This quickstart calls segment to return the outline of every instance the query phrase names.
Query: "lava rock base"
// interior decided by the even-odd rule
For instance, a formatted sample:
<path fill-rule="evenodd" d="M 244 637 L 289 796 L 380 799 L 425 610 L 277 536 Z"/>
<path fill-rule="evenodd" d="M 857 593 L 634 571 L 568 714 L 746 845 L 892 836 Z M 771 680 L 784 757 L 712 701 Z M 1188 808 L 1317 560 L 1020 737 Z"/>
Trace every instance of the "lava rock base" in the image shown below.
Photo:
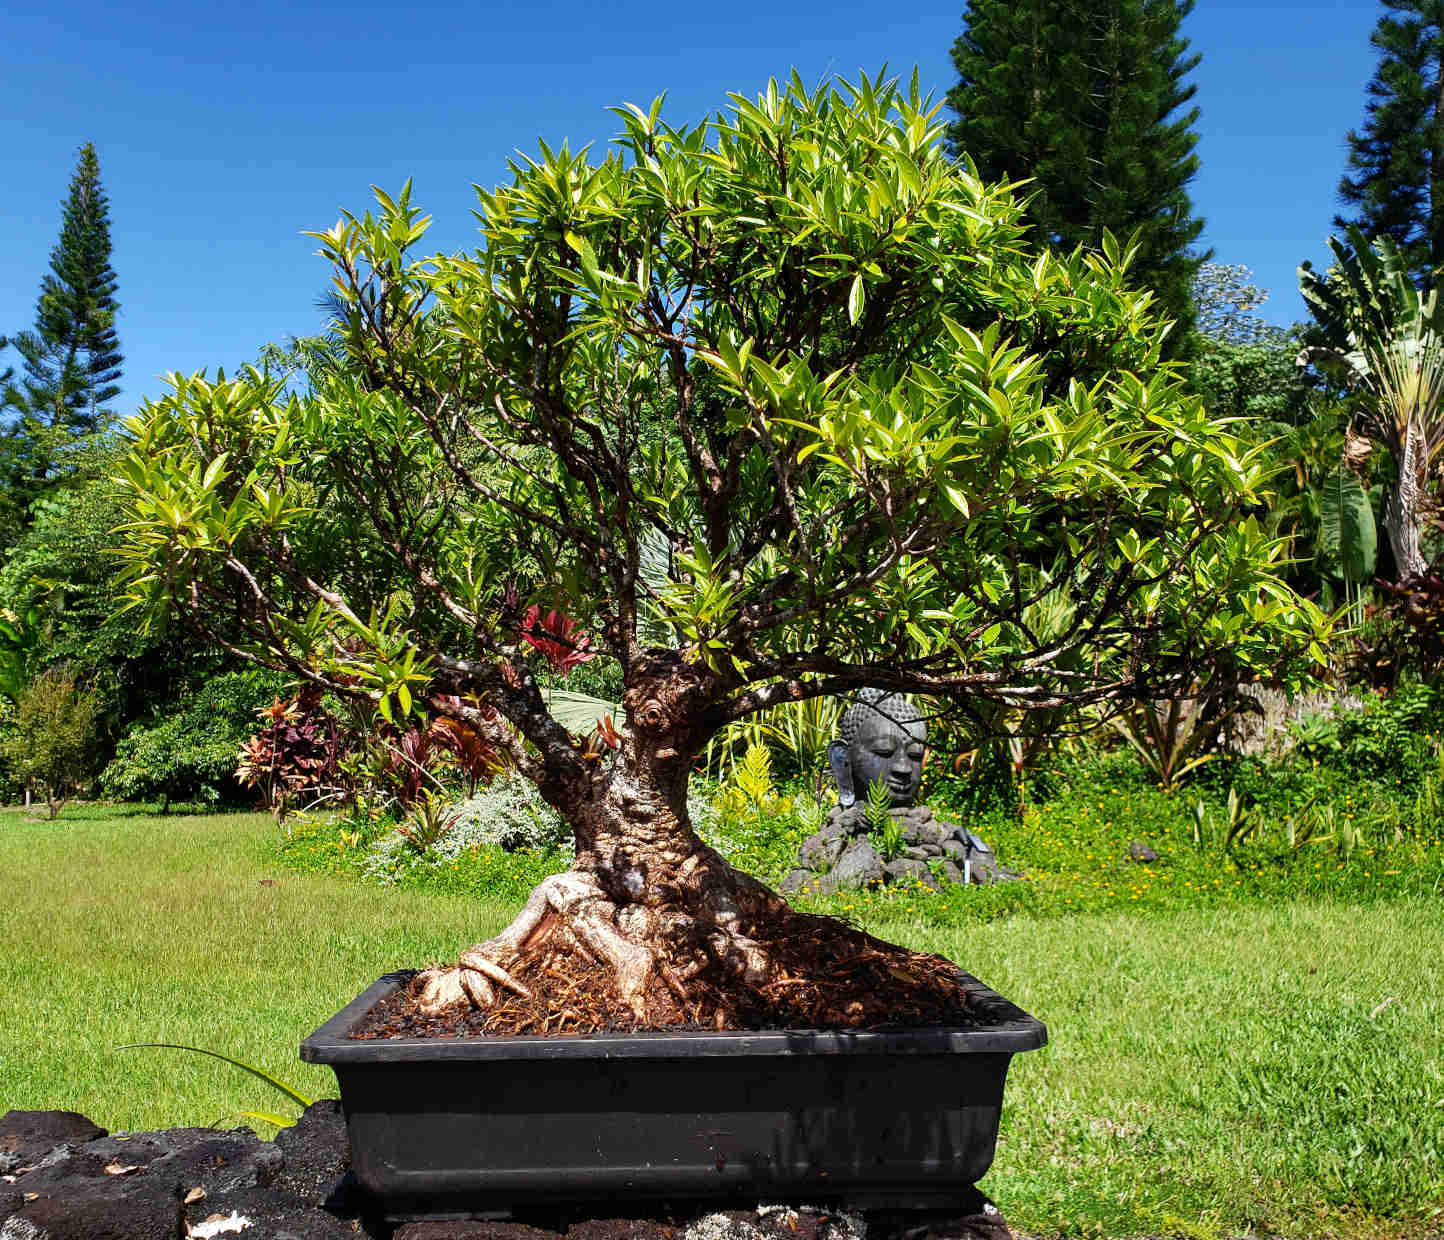
<path fill-rule="evenodd" d="M 615 1217 L 616 1202 L 593 1213 L 579 1206 L 562 1213 L 531 1212 L 508 1219 L 454 1219 L 395 1222 L 376 1216 L 350 1175 L 345 1121 L 338 1101 L 325 1099 L 308 1108 L 294 1127 L 281 1131 L 274 1142 L 262 1141 L 249 1130 L 184 1129 L 110 1134 L 76 1112 L 9 1112 L 0 1118 L 0 1240 L 352 1240 L 359 1236 L 380 1240 L 1010 1240 L 1011 1235 L 996 1208 L 979 1193 L 963 1212 L 852 1212 L 783 1205 L 744 1210 L 643 1213 L 637 1217 Z"/>

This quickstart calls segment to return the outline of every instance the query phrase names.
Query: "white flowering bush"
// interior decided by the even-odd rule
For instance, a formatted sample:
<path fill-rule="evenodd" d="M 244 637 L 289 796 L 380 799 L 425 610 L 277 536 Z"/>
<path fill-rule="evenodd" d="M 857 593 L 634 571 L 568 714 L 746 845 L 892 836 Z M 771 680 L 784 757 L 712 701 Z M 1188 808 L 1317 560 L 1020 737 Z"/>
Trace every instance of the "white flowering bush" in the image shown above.
<path fill-rule="evenodd" d="M 455 822 L 444 843 L 459 851 L 478 845 L 497 846 L 509 851 L 554 849 L 572 843 L 572 833 L 557 813 L 541 797 L 534 784 L 524 778 L 502 776 L 454 807 Z"/>
<path fill-rule="evenodd" d="M 445 817 L 451 825 L 422 852 L 400 829 L 390 833 L 377 842 L 361 866 L 366 875 L 384 884 L 394 884 L 417 869 L 434 869 L 477 849 L 502 849 L 506 851 L 571 851 L 572 835 L 559 816 L 542 799 L 532 783 L 518 777 L 500 777 L 479 792 L 446 808 Z"/>

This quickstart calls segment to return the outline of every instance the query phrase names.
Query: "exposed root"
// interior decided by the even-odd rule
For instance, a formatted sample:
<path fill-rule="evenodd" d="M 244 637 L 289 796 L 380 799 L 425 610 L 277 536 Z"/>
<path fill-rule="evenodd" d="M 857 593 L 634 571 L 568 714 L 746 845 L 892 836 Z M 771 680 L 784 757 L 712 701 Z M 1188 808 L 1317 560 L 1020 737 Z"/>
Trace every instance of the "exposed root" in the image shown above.
<path fill-rule="evenodd" d="M 485 1009 L 495 1002 L 494 982 L 527 1000 L 533 993 L 509 971 L 516 962 L 542 950 L 555 932 L 558 922 L 564 923 L 574 942 L 598 937 L 585 911 L 586 905 L 608 903 L 596 881 L 575 871 L 549 877 L 536 887 L 518 916 L 502 933 L 463 952 L 456 966 L 428 970 L 418 977 L 417 1005 L 422 1011 L 433 1014 L 468 1002 Z"/>
<path fill-rule="evenodd" d="M 482 974 L 491 981 L 503 986 L 524 998 L 531 998 L 531 993 L 526 987 L 516 980 L 504 969 L 494 963 L 484 955 L 473 949 L 463 953 L 458 963 L 464 971 L 474 971 Z"/>
<path fill-rule="evenodd" d="M 674 906 L 652 908 L 615 902 L 592 875 L 574 870 L 541 882 L 513 923 L 499 935 L 466 951 L 455 966 L 428 970 L 417 977 L 409 993 L 397 997 L 395 1010 L 378 1015 L 378 1029 L 427 1036 L 470 1033 L 547 1034 L 654 1029 L 879 1028 L 892 1026 L 967 1025 L 973 1020 L 954 964 L 876 940 L 840 920 L 795 912 L 776 898 L 755 905 L 744 888 L 739 902 L 752 916 L 709 892 L 707 916 Z"/>

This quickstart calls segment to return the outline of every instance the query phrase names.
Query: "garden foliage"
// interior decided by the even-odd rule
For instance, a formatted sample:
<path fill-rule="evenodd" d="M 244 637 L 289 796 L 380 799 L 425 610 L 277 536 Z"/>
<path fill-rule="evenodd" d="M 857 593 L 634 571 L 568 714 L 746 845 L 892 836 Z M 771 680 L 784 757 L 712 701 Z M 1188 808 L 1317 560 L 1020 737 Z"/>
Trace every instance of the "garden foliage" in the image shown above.
<path fill-rule="evenodd" d="M 1304 356 L 1360 395 L 1357 423 L 1362 433 L 1389 453 L 1395 472 L 1383 504 L 1383 521 L 1393 554 L 1396 579 L 1416 578 L 1428 568 L 1420 542 L 1425 510 L 1429 507 L 1430 480 L 1444 445 L 1444 323 L 1436 289 L 1422 295 L 1411 283 L 1402 254 L 1387 236 L 1370 241 L 1352 227 L 1343 241 L 1330 237 L 1335 264 L 1323 275 L 1301 266 L 1301 291 L 1315 319 L 1323 344 L 1310 348 Z"/>
<path fill-rule="evenodd" d="M 160 800 L 162 813 L 174 802 L 237 803 L 247 799 L 237 778 L 238 754 L 256 731 L 257 717 L 286 686 L 274 673 L 255 671 L 222 674 L 203 683 L 196 693 L 168 706 L 166 713 L 132 726 L 117 745 L 114 757 L 101 773 L 102 790 L 109 796 L 125 800 Z"/>
<path fill-rule="evenodd" d="M 77 683 L 73 674 L 63 666 L 54 667 L 36 677 L 20 695 L 10 729 L 0 746 L 12 772 L 25 787 L 36 791 L 46 802 L 50 819 L 57 817 L 66 803 L 92 776 L 98 725 L 98 700 L 94 692 Z"/>

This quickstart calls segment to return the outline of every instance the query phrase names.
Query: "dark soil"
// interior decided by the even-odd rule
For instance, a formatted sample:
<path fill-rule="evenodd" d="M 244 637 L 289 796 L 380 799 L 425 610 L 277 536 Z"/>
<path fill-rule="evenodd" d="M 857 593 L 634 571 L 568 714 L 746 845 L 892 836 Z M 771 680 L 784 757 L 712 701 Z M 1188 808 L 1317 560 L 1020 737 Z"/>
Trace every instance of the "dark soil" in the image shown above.
<path fill-rule="evenodd" d="M 616 997 L 608 971 L 575 954 L 558 952 L 529 954 L 511 973 L 531 991 L 530 999 L 501 990 L 496 1003 L 484 1010 L 460 1008 L 433 1016 L 416 1008 L 416 986 L 401 989 L 375 1007 L 351 1037 L 361 1039 L 456 1037 L 699 1031 L 762 1031 L 792 1029 L 871 1031 L 936 1028 L 973 1028 L 998 1023 L 971 1001 L 969 986 L 955 963 L 878 940 L 837 919 L 789 912 L 783 936 L 761 940 L 777 966 L 768 982 L 752 987 L 712 969 L 690 980 L 682 996 L 667 992 L 659 981 L 653 1007 L 671 1018 L 644 1024 Z"/>

